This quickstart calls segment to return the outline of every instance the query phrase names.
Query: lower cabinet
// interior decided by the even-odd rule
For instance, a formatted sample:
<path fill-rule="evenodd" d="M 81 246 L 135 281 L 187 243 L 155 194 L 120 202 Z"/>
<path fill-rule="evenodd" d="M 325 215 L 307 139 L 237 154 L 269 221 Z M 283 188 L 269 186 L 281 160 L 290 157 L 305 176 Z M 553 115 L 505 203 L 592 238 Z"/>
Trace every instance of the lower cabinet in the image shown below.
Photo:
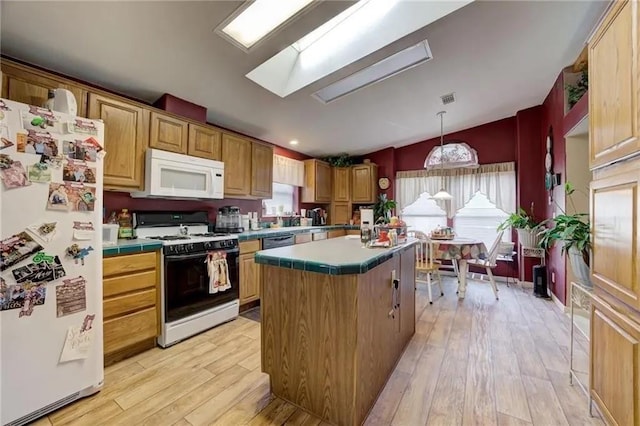
<path fill-rule="evenodd" d="M 339 229 L 335 230 L 332 230 L 328 231 L 328 236 L 327 236 L 329 239 L 341 237 L 346 235 L 346 231 L 343 229 Z"/>
<path fill-rule="evenodd" d="M 313 241 L 324 240 L 328 238 L 328 232 L 324 231 L 325 232 L 317 232 L 312 234 L 312 239 Z"/>
<path fill-rule="evenodd" d="M 240 305 L 259 300 L 260 296 L 260 284 L 261 272 L 260 265 L 256 263 L 254 257 L 256 251 L 261 249 L 261 240 L 253 240 L 251 241 L 244 241 L 240 243 L 240 249 L 239 294 L 239 301 Z"/>
<path fill-rule="evenodd" d="M 155 340 L 159 333 L 160 292 L 159 285 L 159 251 L 132 254 L 103 258 L 103 306 L 104 328 L 104 346 L 105 366 L 155 346 Z"/>
<path fill-rule="evenodd" d="M 295 244 L 300 244 L 307 243 L 312 241 L 312 234 L 310 233 L 303 233 L 301 234 L 296 234 L 295 237 Z"/>
<path fill-rule="evenodd" d="M 640 325 L 627 315 L 615 309 L 599 297 L 594 297 L 591 315 L 591 356 L 590 387 L 592 396 L 599 407 L 607 423 L 613 425 L 640 425 Z"/>

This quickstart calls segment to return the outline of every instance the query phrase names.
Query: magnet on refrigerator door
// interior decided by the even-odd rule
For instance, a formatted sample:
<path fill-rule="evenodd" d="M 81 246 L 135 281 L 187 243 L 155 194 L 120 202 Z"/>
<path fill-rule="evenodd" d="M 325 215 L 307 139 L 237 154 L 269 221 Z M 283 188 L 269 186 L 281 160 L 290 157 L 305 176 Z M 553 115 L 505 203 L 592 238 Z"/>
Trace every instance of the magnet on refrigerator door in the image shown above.
<path fill-rule="evenodd" d="M 60 317 L 69 315 L 86 310 L 86 280 L 81 276 L 75 278 L 64 280 L 62 285 L 56 286 L 56 307 L 57 317 Z"/>

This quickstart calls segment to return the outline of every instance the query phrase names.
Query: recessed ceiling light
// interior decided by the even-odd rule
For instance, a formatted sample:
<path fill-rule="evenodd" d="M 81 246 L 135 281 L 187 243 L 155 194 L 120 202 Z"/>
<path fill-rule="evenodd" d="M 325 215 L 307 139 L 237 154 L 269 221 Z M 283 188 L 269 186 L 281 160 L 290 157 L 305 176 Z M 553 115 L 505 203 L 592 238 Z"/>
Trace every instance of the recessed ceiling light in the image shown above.
<path fill-rule="evenodd" d="M 255 0 L 230 22 L 222 28 L 222 32 L 247 49 L 248 49 L 271 32 L 309 5 L 314 0 Z"/>
<path fill-rule="evenodd" d="M 298 140 L 292 140 L 288 143 L 291 145 L 298 145 L 299 141 L 298 143 Z"/>

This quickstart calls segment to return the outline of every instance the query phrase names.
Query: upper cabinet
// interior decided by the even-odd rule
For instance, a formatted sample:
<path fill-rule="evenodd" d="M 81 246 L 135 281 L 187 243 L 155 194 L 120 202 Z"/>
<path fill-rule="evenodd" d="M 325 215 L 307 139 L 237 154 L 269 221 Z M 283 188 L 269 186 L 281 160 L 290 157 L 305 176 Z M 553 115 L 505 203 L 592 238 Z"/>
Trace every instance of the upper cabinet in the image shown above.
<path fill-rule="evenodd" d="M 347 167 L 333 167 L 333 201 L 342 202 L 346 202 L 350 201 L 351 183 L 351 168 Z"/>
<path fill-rule="evenodd" d="M 271 146 L 255 142 L 252 142 L 251 169 L 251 195 L 258 198 L 271 198 L 273 185 L 273 149 Z"/>
<path fill-rule="evenodd" d="M 252 142 L 244 138 L 224 133 L 222 137 L 222 160 L 225 164 L 224 189 L 225 195 L 246 196 L 250 194 L 251 186 L 251 170 Z"/>
<path fill-rule="evenodd" d="M 602 23 L 589 43 L 589 114 L 590 164 L 591 168 L 605 165 L 640 151 L 638 104 L 640 94 L 638 84 L 640 73 L 638 65 L 640 58 L 638 32 L 638 5 L 636 1 L 615 1 Z"/>
<path fill-rule="evenodd" d="M 104 161 L 104 182 L 105 188 L 127 190 L 142 190 L 144 186 L 144 178 L 145 152 L 148 145 L 149 127 L 149 111 L 139 106 L 118 99 L 91 93 L 88 96 L 88 106 L 87 117 L 93 119 L 103 119 L 105 127 L 104 147 L 107 154 Z"/>
<path fill-rule="evenodd" d="M 378 169 L 376 164 L 370 163 L 352 166 L 351 196 L 352 203 L 361 204 L 375 203 L 377 196 L 377 183 Z"/>
<path fill-rule="evenodd" d="M 76 99 L 79 116 L 86 116 L 86 112 L 87 92 L 81 87 L 63 78 L 57 78 L 56 76 L 18 65 L 12 64 L 2 60 L 2 97 L 19 102 L 37 106 L 41 106 L 48 100 L 48 91 L 52 89 L 61 88 L 69 90 L 73 94 Z"/>
<path fill-rule="evenodd" d="M 332 172 L 331 167 L 328 163 L 314 159 L 304 160 L 305 168 L 305 180 L 302 192 L 302 203 L 327 203 L 331 202 L 332 194 Z"/>
<path fill-rule="evenodd" d="M 190 123 L 189 126 L 188 143 L 188 147 L 187 151 L 188 155 L 214 160 L 222 160 L 222 143 L 221 132 L 214 128 L 206 126 L 202 126 Z"/>
<path fill-rule="evenodd" d="M 184 154 L 187 154 L 189 132 L 188 131 L 188 123 L 184 121 L 171 116 L 155 112 L 151 112 L 151 127 L 149 145 L 152 148 Z"/>

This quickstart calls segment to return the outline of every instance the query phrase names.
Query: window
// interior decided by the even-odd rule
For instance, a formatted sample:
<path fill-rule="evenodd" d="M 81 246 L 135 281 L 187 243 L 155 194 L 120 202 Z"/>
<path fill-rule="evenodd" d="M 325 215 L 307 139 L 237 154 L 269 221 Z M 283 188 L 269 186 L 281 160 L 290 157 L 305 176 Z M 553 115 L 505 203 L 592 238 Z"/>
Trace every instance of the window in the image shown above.
<path fill-rule="evenodd" d="M 428 192 L 423 192 L 416 201 L 406 207 L 402 211 L 402 218 L 408 226 L 410 231 L 421 231 L 427 234 L 439 226 L 447 226 L 446 212 L 442 208 L 438 206 L 435 200 L 433 200 Z"/>
<path fill-rule="evenodd" d="M 262 204 L 266 206 L 266 216 L 276 216 L 279 214 L 284 214 L 291 215 L 294 211 L 294 191 L 298 188 L 291 185 L 276 183 L 274 181 L 272 189 L 272 198 L 268 200 L 264 200 Z"/>
<path fill-rule="evenodd" d="M 454 230 L 456 234 L 462 237 L 477 239 L 483 241 L 487 249 L 490 250 L 498 234 L 497 227 L 501 223 L 508 217 L 507 213 L 496 207 L 482 192 L 477 191 L 471 199 L 458 211 L 454 217 Z M 511 242 L 511 233 L 508 228 L 503 234 L 502 241 L 507 242 Z"/>

